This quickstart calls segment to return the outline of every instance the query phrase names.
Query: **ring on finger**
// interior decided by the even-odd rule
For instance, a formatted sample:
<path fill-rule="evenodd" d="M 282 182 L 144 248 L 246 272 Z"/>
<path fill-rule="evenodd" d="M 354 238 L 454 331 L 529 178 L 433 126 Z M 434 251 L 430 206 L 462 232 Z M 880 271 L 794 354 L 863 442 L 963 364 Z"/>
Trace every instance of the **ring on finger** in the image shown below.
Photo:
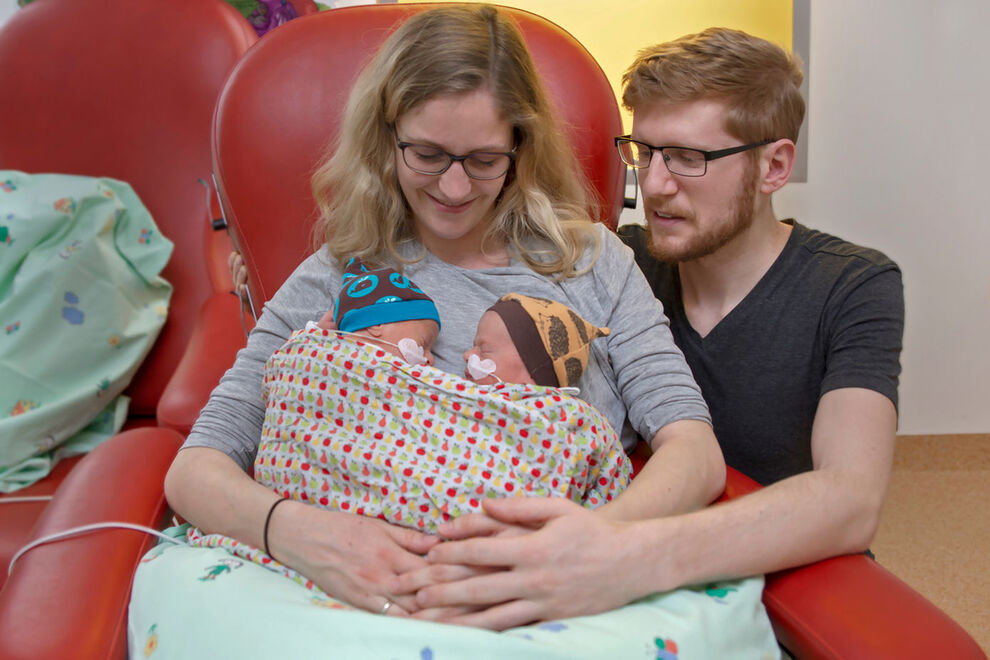
<path fill-rule="evenodd" d="M 394 604 L 391 600 L 387 599 L 384 604 L 380 611 L 380 615 L 387 615 L 390 609 Z"/>

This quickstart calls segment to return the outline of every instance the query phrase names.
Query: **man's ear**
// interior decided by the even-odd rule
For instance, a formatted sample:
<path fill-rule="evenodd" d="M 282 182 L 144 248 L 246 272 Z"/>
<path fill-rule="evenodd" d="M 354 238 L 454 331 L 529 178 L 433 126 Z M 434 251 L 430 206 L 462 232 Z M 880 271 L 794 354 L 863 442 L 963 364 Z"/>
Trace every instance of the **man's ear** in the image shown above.
<path fill-rule="evenodd" d="M 790 140 L 785 138 L 772 143 L 765 148 L 761 160 L 761 166 L 763 174 L 760 191 L 767 194 L 772 194 L 784 186 L 788 181 L 793 171 L 796 151 L 794 143 Z"/>

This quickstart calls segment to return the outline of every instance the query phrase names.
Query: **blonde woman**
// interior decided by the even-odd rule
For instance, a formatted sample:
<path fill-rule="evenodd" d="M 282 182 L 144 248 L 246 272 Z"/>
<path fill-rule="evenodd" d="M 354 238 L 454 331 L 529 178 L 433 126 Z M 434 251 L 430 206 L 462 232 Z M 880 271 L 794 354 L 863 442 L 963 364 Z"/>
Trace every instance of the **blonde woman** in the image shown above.
<path fill-rule="evenodd" d="M 596 326 L 609 326 L 611 335 L 595 343 L 580 385 L 582 396 L 604 414 L 629 451 L 640 437 L 648 440 L 655 454 L 625 493 L 593 513 L 579 509 L 567 518 L 578 534 L 635 520 L 667 515 L 703 507 L 722 491 L 725 470 L 705 404 L 679 350 L 674 345 L 663 313 L 627 248 L 610 232 L 587 217 L 588 198 L 574 158 L 559 130 L 518 28 L 491 6 L 448 6 L 414 15 L 394 32 L 359 78 L 350 97 L 338 146 L 312 179 L 322 213 L 316 252 L 302 263 L 267 304 L 245 348 L 219 384 L 167 475 L 166 494 L 173 508 L 196 527 L 261 549 L 307 578 L 314 588 L 343 606 L 390 616 L 469 620 L 483 608 L 467 605 L 422 611 L 414 593 L 394 594 L 391 587 L 402 574 L 450 579 L 476 576 L 480 571 L 464 565 L 429 568 L 427 554 L 440 539 L 373 519 L 286 499 L 250 478 L 265 412 L 260 388 L 266 359 L 319 310 L 333 309 L 345 260 L 355 255 L 368 264 L 400 269 L 436 298 L 443 330 L 432 349 L 436 367 L 457 375 L 464 372 L 463 352 L 471 345 L 479 316 L 503 294 L 513 292 L 561 301 Z M 573 584 L 559 586 L 559 599 L 479 622 L 494 629 L 610 610 L 649 593 L 638 589 L 605 589 L 622 569 L 623 553 L 594 558 L 598 566 L 589 573 L 578 542 L 543 558 L 548 567 L 569 561 L 568 549 L 576 562 Z M 555 501 L 532 498 L 533 507 L 556 506 Z M 524 534 L 526 529 L 501 526 L 503 533 Z M 134 600 L 142 600 L 140 571 Z M 759 607 L 759 586 L 750 605 Z"/>

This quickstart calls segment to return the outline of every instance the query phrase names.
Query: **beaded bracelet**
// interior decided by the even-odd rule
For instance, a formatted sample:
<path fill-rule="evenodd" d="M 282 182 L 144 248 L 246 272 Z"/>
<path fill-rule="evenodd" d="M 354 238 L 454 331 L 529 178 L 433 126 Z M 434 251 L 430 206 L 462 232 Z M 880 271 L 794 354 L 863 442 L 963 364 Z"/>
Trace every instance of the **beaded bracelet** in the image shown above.
<path fill-rule="evenodd" d="M 268 533 L 270 521 L 275 508 L 280 504 L 289 500 L 286 498 L 280 498 L 274 502 L 268 511 L 264 525 L 263 534 L 264 551 L 268 556 L 273 558 L 269 549 L 268 542 Z"/>

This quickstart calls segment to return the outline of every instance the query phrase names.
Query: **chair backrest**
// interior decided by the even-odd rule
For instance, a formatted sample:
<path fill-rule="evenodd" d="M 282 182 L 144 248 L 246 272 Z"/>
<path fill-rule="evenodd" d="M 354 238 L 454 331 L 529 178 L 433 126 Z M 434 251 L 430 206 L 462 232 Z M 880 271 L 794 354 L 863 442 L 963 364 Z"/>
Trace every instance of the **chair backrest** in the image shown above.
<path fill-rule="evenodd" d="M 228 71 L 258 36 L 250 25 L 227 1 L 213 0 L 37 0 L 15 13 L 0 31 L 0 168 L 36 173 L 48 172 L 117 178 L 131 184 L 161 230 L 176 246 L 162 276 L 175 286 L 169 315 L 160 337 L 129 388 L 132 414 L 153 415 L 158 398 L 185 348 L 199 307 L 212 290 L 204 256 L 205 224 L 209 221 L 208 190 L 199 180 L 211 181 L 210 130 L 214 104 Z"/>
<path fill-rule="evenodd" d="M 219 196 L 234 242 L 245 258 L 252 301 L 256 312 L 311 250 L 311 229 L 316 215 L 309 177 L 337 131 L 348 94 L 359 71 L 398 24 L 413 13 L 439 5 L 426 3 L 359 6 L 337 9 L 293 20 L 267 34 L 244 56 L 232 72 L 218 102 L 213 134 L 214 168 Z M 610 140 L 622 130 L 616 99 L 602 70 L 585 48 L 563 29 L 544 18 L 522 10 L 502 8 L 519 25 L 542 78 L 575 147 L 586 174 L 601 201 L 607 223 L 614 227 L 621 209 L 624 171 Z"/>

